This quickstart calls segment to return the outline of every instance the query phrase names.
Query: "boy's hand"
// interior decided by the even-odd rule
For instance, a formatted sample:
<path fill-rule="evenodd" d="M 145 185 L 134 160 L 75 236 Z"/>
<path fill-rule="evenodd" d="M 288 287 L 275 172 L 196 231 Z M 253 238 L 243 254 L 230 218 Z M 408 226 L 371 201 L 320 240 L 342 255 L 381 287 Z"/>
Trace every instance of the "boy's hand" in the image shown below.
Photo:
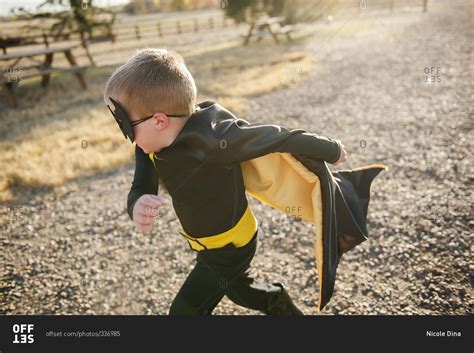
<path fill-rule="evenodd" d="M 138 230 L 145 232 L 150 231 L 153 227 L 155 221 L 155 217 L 159 215 L 159 208 L 162 206 L 167 204 L 166 200 L 163 197 L 151 194 L 145 194 L 140 197 L 136 202 L 133 209 L 133 221 Z"/>
<path fill-rule="evenodd" d="M 338 160 L 335 163 L 331 164 L 335 166 L 346 161 L 347 159 L 347 154 L 344 146 L 341 141 L 336 139 L 335 141 L 339 144 L 340 148 L 340 155 Z"/>

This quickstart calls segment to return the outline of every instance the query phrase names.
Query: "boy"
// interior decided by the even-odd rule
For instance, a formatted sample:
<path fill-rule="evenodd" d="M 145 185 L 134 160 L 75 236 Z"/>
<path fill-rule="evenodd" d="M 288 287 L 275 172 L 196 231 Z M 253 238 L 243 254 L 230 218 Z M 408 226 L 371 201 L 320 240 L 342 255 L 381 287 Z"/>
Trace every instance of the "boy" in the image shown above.
<path fill-rule="evenodd" d="M 249 276 L 249 267 L 256 250 L 258 223 L 247 203 L 240 163 L 274 152 L 287 152 L 307 155 L 336 165 L 347 160 L 344 146 L 340 141 L 313 134 L 301 129 L 289 130 L 280 126 L 251 124 L 235 116 L 217 103 L 207 101 L 196 105 L 196 86 L 180 54 L 164 49 L 144 49 L 139 51 L 113 73 L 106 85 L 104 99 L 125 136 L 136 143 L 135 153 L 136 161 L 135 173 L 127 203 L 128 213 L 139 230 L 148 232 L 153 227 L 154 219 L 159 213 L 159 208 L 166 204 L 164 198 L 157 196 L 160 178 L 169 193 L 182 228 L 180 232 L 188 242 L 191 249 L 197 252 L 196 264 L 172 302 L 169 314 L 210 315 L 224 295 L 237 304 L 271 315 L 302 315 L 281 283 L 265 283 Z"/>

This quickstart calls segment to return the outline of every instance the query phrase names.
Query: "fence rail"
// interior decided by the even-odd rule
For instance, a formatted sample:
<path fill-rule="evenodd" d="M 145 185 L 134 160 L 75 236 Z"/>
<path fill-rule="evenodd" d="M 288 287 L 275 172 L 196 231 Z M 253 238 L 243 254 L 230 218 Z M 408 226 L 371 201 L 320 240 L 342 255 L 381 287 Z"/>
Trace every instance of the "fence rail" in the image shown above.
<path fill-rule="evenodd" d="M 161 37 L 168 35 L 180 34 L 208 30 L 212 30 L 216 28 L 223 28 L 235 23 L 234 21 L 224 16 L 208 16 L 204 18 L 203 16 L 186 19 L 164 20 L 147 21 L 144 23 L 129 23 L 125 25 L 120 22 L 112 26 L 111 30 L 117 40 L 124 39 L 121 37 L 139 39 L 145 34 L 156 34 Z M 33 40 L 46 35 L 54 39 L 55 35 L 47 35 L 47 28 L 35 29 L 29 31 L 21 30 L 21 25 L 15 29 L 11 28 L 0 32 L 0 38 L 5 38 L 20 37 Z M 69 36 L 72 40 L 76 36 L 78 38 L 78 33 L 72 33 L 68 34 L 61 34 L 57 37 Z"/>

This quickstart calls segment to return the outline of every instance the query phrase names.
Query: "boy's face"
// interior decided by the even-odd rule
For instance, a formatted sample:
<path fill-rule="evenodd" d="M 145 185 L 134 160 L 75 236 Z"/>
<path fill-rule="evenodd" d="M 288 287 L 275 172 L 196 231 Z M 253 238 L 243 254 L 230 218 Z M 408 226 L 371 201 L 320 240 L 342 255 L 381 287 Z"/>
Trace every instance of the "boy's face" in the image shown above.
<path fill-rule="evenodd" d="M 145 153 L 156 152 L 172 144 L 175 139 L 188 120 L 189 116 L 183 115 L 168 115 L 162 112 L 156 112 L 143 118 L 134 112 L 130 116 L 117 101 L 109 97 L 112 103 L 112 107 L 107 104 L 108 107 L 126 138 L 137 143 L 137 146 L 141 148 Z"/>

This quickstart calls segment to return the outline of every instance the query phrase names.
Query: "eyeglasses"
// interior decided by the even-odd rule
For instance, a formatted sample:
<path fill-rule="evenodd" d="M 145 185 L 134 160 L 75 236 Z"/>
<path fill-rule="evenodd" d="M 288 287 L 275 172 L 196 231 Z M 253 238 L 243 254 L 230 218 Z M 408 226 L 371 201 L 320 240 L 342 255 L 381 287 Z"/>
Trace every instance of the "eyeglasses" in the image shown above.
<path fill-rule="evenodd" d="M 112 102 L 115 109 L 113 110 L 107 105 L 108 109 L 109 109 L 126 139 L 129 138 L 132 143 L 134 142 L 134 134 L 133 127 L 143 122 L 152 118 L 154 114 L 144 118 L 138 119 L 140 120 L 130 121 L 127 113 L 123 107 L 116 101 L 113 98 L 109 97 L 109 100 Z M 169 117 L 180 118 L 186 117 L 189 115 L 171 115 L 164 113 Z"/>

